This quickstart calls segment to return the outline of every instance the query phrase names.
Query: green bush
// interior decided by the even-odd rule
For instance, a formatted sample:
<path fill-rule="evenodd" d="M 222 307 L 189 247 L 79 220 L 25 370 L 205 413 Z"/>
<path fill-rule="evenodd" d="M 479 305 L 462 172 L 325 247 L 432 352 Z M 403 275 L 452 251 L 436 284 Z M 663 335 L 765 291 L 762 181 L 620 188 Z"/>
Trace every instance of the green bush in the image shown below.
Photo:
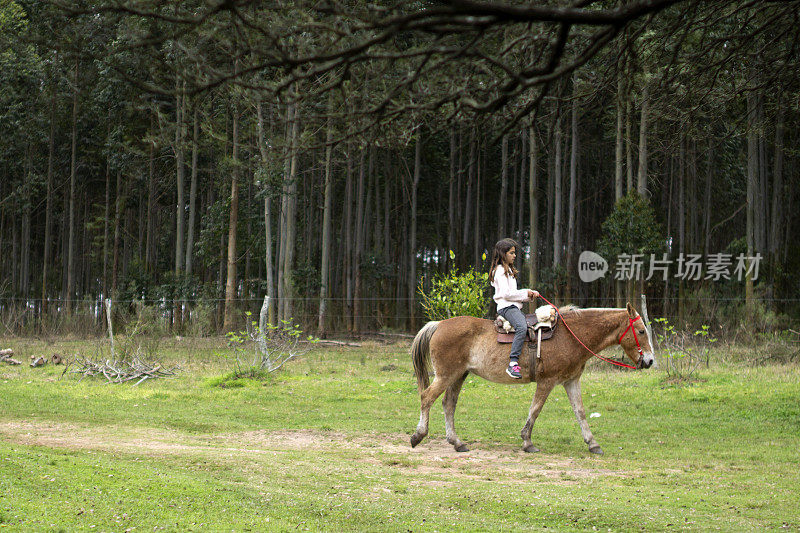
<path fill-rule="evenodd" d="M 602 224 L 602 237 L 598 244 L 598 253 L 612 263 L 620 254 L 640 254 L 647 255 L 665 250 L 665 239 L 663 229 L 656 220 L 655 213 L 650 203 L 633 190 L 617 202 L 613 211 Z"/>
<path fill-rule="evenodd" d="M 418 291 L 422 298 L 421 304 L 428 320 L 441 320 L 456 316 L 473 316 L 482 318 L 486 314 L 488 301 L 485 295 L 488 279 L 488 273 L 478 273 L 473 268 L 461 273 L 454 267 L 447 275 L 437 275 L 432 282 L 430 291 L 426 294 L 421 283 Z"/>
<path fill-rule="evenodd" d="M 662 360 L 665 364 L 668 378 L 673 380 L 686 381 L 690 380 L 697 369 L 703 364 L 708 368 L 710 364 L 710 357 L 711 345 L 718 340 L 710 332 L 709 325 L 703 325 L 692 333 L 688 331 L 679 331 L 665 318 L 655 318 L 656 337 L 661 353 Z"/>

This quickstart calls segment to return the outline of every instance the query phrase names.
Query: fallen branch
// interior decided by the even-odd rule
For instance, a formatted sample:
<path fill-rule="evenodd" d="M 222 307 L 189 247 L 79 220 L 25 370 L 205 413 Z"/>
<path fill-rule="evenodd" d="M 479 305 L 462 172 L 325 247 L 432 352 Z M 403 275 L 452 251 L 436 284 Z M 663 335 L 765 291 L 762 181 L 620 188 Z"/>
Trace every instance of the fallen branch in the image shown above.
<path fill-rule="evenodd" d="M 8 364 L 17 365 L 21 365 L 21 362 L 17 360 L 12 358 L 9 353 L 9 355 L 0 355 L 0 362 L 3 362 Z"/>
<path fill-rule="evenodd" d="M 336 345 L 354 347 L 361 347 L 362 344 L 342 341 L 329 340 L 322 339 L 314 341 L 316 342 L 314 343 L 321 344 Z"/>
<path fill-rule="evenodd" d="M 165 378 L 172 377 L 181 369 L 177 366 L 164 369 L 161 364 L 143 361 L 137 357 L 125 361 L 109 360 L 101 362 L 79 356 L 66 367 L 63 373 L 79 374 L 83 377 L 91 377 L 102 376 L 110 383 L 122 383 L 137 380 L 134 386 L 147 379 Z"/>
<path fill-rule="evenodd" d="M 415 335 L 403 333 L 398 333 L 376 332 L 366 332 L 365 335 L 372 335 L 379 336 L 407 338 L 413 339 Z"/>

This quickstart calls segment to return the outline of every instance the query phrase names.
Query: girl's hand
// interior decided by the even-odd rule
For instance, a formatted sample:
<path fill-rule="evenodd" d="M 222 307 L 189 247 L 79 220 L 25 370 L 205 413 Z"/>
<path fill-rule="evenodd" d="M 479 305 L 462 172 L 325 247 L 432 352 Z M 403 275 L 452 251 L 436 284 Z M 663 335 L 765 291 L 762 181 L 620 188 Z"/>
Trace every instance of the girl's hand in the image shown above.
<path fill-rule="evenodd" d="M 531 302 L 532 301 L 539 297 L 539 295 L 538 291 L 532 290 L 528 290 L 528 298 Z"/>

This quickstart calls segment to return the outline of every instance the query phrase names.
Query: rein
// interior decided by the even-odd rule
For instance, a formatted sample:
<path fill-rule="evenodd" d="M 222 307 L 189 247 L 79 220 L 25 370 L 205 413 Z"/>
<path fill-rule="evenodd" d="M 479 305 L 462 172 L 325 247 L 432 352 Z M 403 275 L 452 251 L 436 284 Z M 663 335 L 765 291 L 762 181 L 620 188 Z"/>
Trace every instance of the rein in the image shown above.
<path fill-rule="evenodd" d="M 599 355 L 587 347 L 575 334 L 564 319 L 563 315 L 557 307 L 540 294 L 539 297 L 554 308 L 555 308 L 557 313 L 561 316 L 562 322 L 573 337 L 588 351 L 594 356 L 606 362 L 614 365 L 632 369 L 638 369 L 638 367 L 624 363 L 605 358 Z M 618 340 L 620 344 L 629 329 L 633 331 L 634 338 L 636 343 L 637 349 L 640 355 L 640 358 L 644 356 L 641 348 L 633 325 L 637 320 L 641 319 L 641 315 L 633 319 L 629 317 L 629 323 L 628 327 Z"/>

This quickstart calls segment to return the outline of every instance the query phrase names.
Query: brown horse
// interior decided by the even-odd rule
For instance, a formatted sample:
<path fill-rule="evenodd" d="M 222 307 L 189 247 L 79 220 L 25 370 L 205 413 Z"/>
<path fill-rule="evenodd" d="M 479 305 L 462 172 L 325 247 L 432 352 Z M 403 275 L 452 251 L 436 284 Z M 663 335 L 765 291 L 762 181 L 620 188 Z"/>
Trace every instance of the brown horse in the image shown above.
<path fill-rule="evenodd" d="M 530 384 L 528 351 L 536 348 L 527 342 L 520 358 L 522 379 L 511 378 L 505 371 L 509 360 L 510 344 L 498 344 L 493 321 L 467 316 L 460 316 L 441 321 L 428 322 L 414 338 L 411 349 L 413 364 L 421 400 L 421 415 L 416 431 L 410 439 L 413 448 L 428 434 L 429 411 L 435 400 L 444 392 L 443 406 L 445 415 L 446 439 L 459 452 L 468 451 L 467 447 L 456 434 L 454 426 L 454 414 L 459 394 L 467 375 L 471 372 L 489 381 L 505 384 Z M 548 396 L 556 385 L 563 384 L 580 426 L 583 438 L 592 453 L 603 454 L 602 450 L 594 438 L 587 423 L 581 395 L 580 379 L 586 364 L 593 356 L 589 349 L 596 353 L 618 343 L 637 368 L 649 368 L 655 360 L 645 325 L 630 303 L 626 309 L 597 308 L 593 309 L 565 309 L 552 338 L 542 343 L 541 358 L 536 370 L 536 389 L 527 421 L 521 432 L 524 452 L 540 451 L 531 442 L 532 428 Z M 431 365 L 435 374 L 433 382 L 428 379 Z M 574 335 L 563 326 L 565 321 Z"/>

